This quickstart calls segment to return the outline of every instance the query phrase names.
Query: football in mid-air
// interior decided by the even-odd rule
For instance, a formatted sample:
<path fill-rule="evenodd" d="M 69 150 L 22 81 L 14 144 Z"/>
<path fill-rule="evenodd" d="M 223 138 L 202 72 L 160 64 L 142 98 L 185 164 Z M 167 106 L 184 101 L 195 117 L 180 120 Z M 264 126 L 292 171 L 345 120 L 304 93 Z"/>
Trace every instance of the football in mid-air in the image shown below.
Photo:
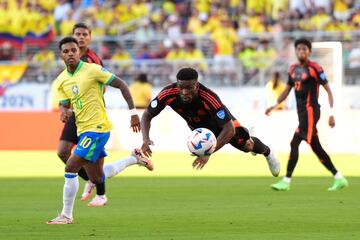
<path fill-rule="evenodd" d="M 189 136 L 187 142 L 188 147 L 190 152 L 195 155 L 200 157 L 212 154 L 214 151 L 216 147 L 217 141 L 215 136 L 213 132 L 206 128 L 198 128 L 194 130 L 193 130 Z"/>

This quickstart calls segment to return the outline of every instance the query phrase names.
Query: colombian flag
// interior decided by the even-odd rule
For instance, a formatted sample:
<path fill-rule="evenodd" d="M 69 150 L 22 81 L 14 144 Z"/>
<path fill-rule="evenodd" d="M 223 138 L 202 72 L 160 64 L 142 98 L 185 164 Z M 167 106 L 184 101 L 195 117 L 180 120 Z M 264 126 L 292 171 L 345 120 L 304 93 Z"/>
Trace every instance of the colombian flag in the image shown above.
<path fill-rule="evenodd" d="M 10 33 L 0 33 L 0 45 L 1 45 L 6 42 L 10 43 L 13 49 L 14 48 L 19 51 L 22 50 L 24 42 L 24 37 L 21 37 L 13 35 Z"/>
<path fill-rule="evenodd" d="M 24 40 L 26 45 L 32 46 L 43 47 L 47 45 L 48 45 L 49 42 L 51 42 L 55 35 L 55 33 L 53 29 L 50 29 L 50 30 L 39 35 L 36 34 L 32 32 L 28 32 L 26 35 Z"/>
<path fill-rule="evenodd" d="M 12 47 L 19 51 L 21 51 L 24 45 L 25 44 L 31 46 L 43 47 L 47 45 L 51 42 L 55 35 L 54 29 L 50 29 L 45 32 L 40 34 L 36 34 L 32 32 L 28 32 L 25 36 L 17 36 L 10 33 L 0 32 L 0 44 L 2 44 L 6 42 L 10 43 Z"/>

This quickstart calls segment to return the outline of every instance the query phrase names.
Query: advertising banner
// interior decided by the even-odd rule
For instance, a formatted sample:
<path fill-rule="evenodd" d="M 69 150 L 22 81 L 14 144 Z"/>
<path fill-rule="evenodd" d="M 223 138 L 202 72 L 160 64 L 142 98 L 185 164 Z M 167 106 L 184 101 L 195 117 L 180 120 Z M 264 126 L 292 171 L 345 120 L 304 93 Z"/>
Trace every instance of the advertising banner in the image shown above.
<path fill-rule="evenodd" d="M 0 91 L 0 111 L 47 111 L 49 108 L 50 89 L 49 85 L 45 84 L 19 84 L 11 85 L 11 84 L 3 87 Z"/>

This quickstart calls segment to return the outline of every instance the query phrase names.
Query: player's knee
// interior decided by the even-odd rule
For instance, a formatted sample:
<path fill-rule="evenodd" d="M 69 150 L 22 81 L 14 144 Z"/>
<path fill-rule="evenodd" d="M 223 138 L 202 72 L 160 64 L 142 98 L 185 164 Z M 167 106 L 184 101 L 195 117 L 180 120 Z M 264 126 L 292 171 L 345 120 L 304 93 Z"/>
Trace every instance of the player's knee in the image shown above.
<path fill-rule="evenodd" d="M 254 146 L 254 142 L 251 138 L 249 139 L 248 139 L 243 147 L 242 151 L 247 152 L 245 153 L 252 151 Z"/>
<path fill-rule="evenodd" d="M 247 148 L 245 147 L 241 150 L 246 153 L 250 152 L 251 151 Z"/>
<path fill-rule="evenodd" d="M 241 150 L 246 153 L 250 152 L 252 148 L 251 149 L 249 144 L 245 144 L 242 148 L 241 146 Z"/>
<path fill-rule="evenodd" d="M 78 169 L 70 165 L 66 164 L 65 167 L 65 172 L 70 173 L 77 173 L 78 171 Z"/>
<path fill-rule="evenodd" d="M 65 149 L 59 149 L 57 152 L 58 157 L 65 163 L 67 162 L 69 156 L 69 152 Z"/>

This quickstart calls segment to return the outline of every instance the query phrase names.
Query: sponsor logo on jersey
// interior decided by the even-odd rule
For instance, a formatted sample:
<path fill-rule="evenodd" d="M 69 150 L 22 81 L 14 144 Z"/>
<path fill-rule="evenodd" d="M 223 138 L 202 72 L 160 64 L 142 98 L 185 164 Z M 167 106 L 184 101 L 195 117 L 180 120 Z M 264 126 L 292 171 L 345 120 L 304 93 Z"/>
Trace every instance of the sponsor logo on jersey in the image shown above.
<path fill-rule="evenodd" d="M 325 80 L 326 78 L 324 73 L 321 73 L 320 76 L 321 80 Z"/>
<path fill-rule="evenodd" d="M 218 117 L 218 118 L 223 119 L 225 118 L 225 111 L 223 110 L 218 111 L 216 114 Z"/>
<path fill-rule="evenodd" d="M 158 104 L 157 100 L 154 100 L 151 102 L 151 106 L 152 108 L 156 108 Z"/>

